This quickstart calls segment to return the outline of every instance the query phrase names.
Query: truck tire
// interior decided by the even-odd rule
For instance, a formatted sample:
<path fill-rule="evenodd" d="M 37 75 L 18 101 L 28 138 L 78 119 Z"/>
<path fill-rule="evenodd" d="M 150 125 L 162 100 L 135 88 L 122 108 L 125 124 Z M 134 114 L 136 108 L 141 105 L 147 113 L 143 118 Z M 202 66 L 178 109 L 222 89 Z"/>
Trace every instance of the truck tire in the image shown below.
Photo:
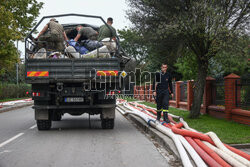
<path fill-rule="evenodd" d="M 37 120 L 37 126 L 38 130 L 50 130 L 51 126 L 51 120 Z"/>
<path fill-rule="evenodd" d="M 113 129 L 114 127 L 114 119 L 102 119 L 101 121 L 102 129 Z"/>

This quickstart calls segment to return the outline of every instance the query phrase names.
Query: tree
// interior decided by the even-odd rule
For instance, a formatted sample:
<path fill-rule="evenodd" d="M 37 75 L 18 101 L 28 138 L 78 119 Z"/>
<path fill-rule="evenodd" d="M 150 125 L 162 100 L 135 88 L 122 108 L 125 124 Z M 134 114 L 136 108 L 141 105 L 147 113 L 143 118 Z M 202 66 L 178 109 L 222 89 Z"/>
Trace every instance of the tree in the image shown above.
<path fill-rule="evenodd" d="M 123 30 L 118 30 L 119 35 L 121 39 L 121 45 L 124 49 L 126 51 L 127 55 L 135 59 L 137 65 L 142 64 L 144 61 L 145 63 L 145 58 L 146 58 L 148 54 L 147 52 L 147 48 L 143 40 L 143 38 L 141 34 L 140 34 L 136 31 L 132 29 L 121 29 Z"/>
<path fill-rule="evenodd" d="M 237 39 L 238 40 L 233 42 L 238 44 L 237 46 L 233 45 L 229 45 L 227 46 L 232 46 L 220 52 L 214 57 L 210 59 L 209 64 L 209 75 L 210 75 L 216 78 L 221 78 L 232 73 L 234 73 L 240 76 L 243 76 L 250 73 L 249 63 L 248 59 L 249 59 L 250 52 L 249 47 L 250 40 L 250 36 L 241 36 L 241 37 Z"/>
<path fill-rule="evenodd" d="M 240 36 L 240 35 L 247 34 L 246 30 L 249 29 L 250 7 L 250 0 L 197 0 L 193 1 L 187 0 L 157 0 L 153 1 L 147 0 L 128 0 L 131 8 L 127 13 L 130 20 L 134 25 L 136 29 L 140 31 L 146 39 L 157 39 L 159 44 L 163 41 L 169 41 L 168 39 L 174 39 L 172 44 L 175 45 L 176 50 L 188 50 L 195 55 L 196 62 L 198 69 L 197 77 L 195 78 L 194 99 L 193 105 L 190 114 L 190 118 L 197 118 L 200 114 L 200 110 L 206 77 L 208 73 L 209 64 L 209 60 L 226 48 L 228 44 L 235 45 L 238 45 L 232 42 Z"/>
<path fill-rule="evenodd" d="M 249 63 L 248 59 L 250 51 L 249 49 L 250 37 L 248 36 L 243 36 L 236 39 L 238 40 L 233 42 L 238 44 L 236 49 L 236 45 L 233 44 L 227 45 L 230 46 L 221 51 L 217 53 L 215 57 L 213 57 L 209 60 L 209 64 L 208 75 L 213 77 L 216 78 L 222 78 L 225 76 L 231 74 L 229 73 L 234 73 L 240 76 L 243 76 L 250 72 Z M 177 71 L 182 74 L 182 80 L 190 80 L 196 78 L 196 77 L 198 70 L 197 64 L 196 62 L 196 58 L 194 54 L 187 51 L 185 52 L 182 52 L 183 56 L 178 58 L 176 63 L 175 64 L 176 68 L 177 66 Z"/>
<path fill-rule="evenodd" d="M 23 39 L 29 30 L 30 32 L 31 28 L 35 25 L 35 20 L 38 15 L 43 3 L 39 3 L 35 0 L 1 0 L 0 3 L 0 75 L 5 73 L 5 72 L 9 70 L 9 67 L 12 67 L 14 63 L 16 63 L 19 59 L 17 50 L 14 44 L 14 41 L 19 40 L 23 40 Z"/>
<path fill-rule="evenodd" d="M 168 63 L 169 70 L 173 71 L 172 75 L 176 78 L 180 78 L 179 74 L 175 73 L 175 69 L 174 65 L 170 59 L 174 56 L 162 56 L 165 55 L 172 55 L 170 47 L 166 50 L 162 47 L 166 44 L 156 43 L 155 42 L 152 46 L 152 41 L 148 41 L 144 39 L 144 38 L 140 32 L 132 28 L 130 29 L 126 29 L 120 30 L 118 31 L 121 38 L 121 45 L 128 55 L 134 59 L 136 63 L 136 67 L 141 69 L 143 71 L 149 71 L 154 72 L 159 70 L 161 65 L 164 61 Z M 133 61 L 129 61 L 131 62 L 126 65 L 126 67 L 130 66 L 131 63 L 134 64 Z M 129 70 L 134 69 L 135 68 L 125 68 Z"/>

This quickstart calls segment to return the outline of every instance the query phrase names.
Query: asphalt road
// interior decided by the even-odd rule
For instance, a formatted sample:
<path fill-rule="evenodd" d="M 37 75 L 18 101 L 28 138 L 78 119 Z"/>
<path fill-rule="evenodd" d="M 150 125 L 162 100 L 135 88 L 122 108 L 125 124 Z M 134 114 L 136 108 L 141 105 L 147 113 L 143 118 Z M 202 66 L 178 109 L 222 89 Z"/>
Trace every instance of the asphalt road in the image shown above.
<path fill-rule="evenodd" d="M 101 122 L 99 116 L 91 116 L 91 130 L 89 127 L 88 118 L 87 114 L 78 117 L 67 115 L 63 117 L 62 121 L 58 122 L 53 122 L 51 131 L 38 131 L 35 125 L 34 114 L 30 106 L 23 108 L 3 113 L 0 113 L 0 167 L 69 167 L 112 167 L 110 166 L 118 167 L 154 167 L 169 166 L 167 161 L 157 150 L 151 141 L 140 132 L 126 119 L 119 113 L 116 113 L 115 128 L 112 130 L 105 130 L 101 129 Z"/>

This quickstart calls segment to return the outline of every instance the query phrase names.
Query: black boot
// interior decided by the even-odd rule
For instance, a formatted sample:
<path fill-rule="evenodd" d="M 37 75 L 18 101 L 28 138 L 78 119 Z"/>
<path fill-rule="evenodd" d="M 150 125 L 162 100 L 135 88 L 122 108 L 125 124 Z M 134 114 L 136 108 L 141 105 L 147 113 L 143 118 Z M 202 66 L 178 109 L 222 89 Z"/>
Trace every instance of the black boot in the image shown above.
<path fill-rule="evenodd" d="M 161 116 L 161 112 L 157 111 L 157 120 L 160 121 Z"/>
<path fill-rule="evenodd" d="M 168 113 L 167 112 L 163 112 L 163 117 L 165 122 L 170 123 L 170 120 L 168 118 Z"/>

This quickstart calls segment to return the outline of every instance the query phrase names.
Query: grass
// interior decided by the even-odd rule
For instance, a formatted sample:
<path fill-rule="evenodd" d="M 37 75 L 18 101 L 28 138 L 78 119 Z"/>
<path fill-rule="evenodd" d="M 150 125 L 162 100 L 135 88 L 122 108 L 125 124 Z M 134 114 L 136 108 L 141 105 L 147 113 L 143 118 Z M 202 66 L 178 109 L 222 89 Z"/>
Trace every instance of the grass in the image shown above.
<path fill-rule="evenodd" d="M 22 98 L 13 98 L 1 99 L 0 102 L 14 101 L 17 100 L 27 99 L 31 97 L 24 97 Z"/>
<path fill-rule="evenodd" d="M 127 100 L 127 102 L 130 102 L 137 101 L 139 100 L 132 98 L 134 97 L 126 97 L 122 99 Z"/>
<path fill-rule="evenodd" d="M 237 144 L 250 143 L 250 126 L 242 124 L 237 123 L 232 121 L 228 121 L 223 119 L 218 119 L 206 114 L 205 115 L 201 115 L 200 118 L 196 119 L 192 119 L 188 118 L 189 112 L 189 111 L 182 110 L 170 107 L 169 109 L 169 113 L 180 116 L 182 116 L 191 128 L 195 129 L 204 133 L 209 132 L 211 131 L 216 133 L 219 138 L 225 143 L 230 144 Z M 148 102 L 140 102 L 145 105 L 156 108 L 156 104 Z"/>

